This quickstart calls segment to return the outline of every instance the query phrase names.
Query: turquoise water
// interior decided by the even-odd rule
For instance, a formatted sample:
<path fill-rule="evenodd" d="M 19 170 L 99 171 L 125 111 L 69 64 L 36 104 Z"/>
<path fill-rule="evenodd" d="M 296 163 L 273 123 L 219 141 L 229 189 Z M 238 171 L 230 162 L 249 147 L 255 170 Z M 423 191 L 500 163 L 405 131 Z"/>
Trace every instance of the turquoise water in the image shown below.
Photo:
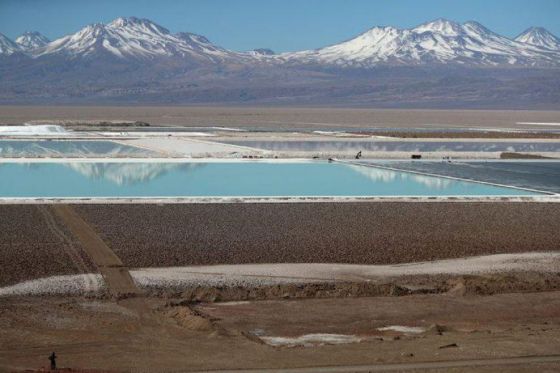
<path fill-rule="evenodd" d="M 80 162 L 54 163 L 0 163 L 0 197 L 150 197 L 253 196 L 398 196 L 509 195 L 538 195 L 531 192 L 515 189 L 368 167 L 324 162 L 255 162 L 193 163 L 120 162 L 114 163 Z"/>

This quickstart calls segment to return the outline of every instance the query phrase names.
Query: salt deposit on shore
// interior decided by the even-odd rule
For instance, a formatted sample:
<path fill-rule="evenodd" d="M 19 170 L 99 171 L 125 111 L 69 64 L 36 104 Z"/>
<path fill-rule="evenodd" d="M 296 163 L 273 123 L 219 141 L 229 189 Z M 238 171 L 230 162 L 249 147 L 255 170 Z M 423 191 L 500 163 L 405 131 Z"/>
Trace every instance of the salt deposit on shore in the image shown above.
<path fill-rule="evenodd" d="M 395 325 L 391 325 L 393 326 L 389 326 L 376 329 L 382 331 L 392 331 L 405 334 L 420 334 L 426 331 L 426 328 L 420 327 L 414 327 Z"/>
<path fill-rule="evenodd" d="M 78 275 L 69 275 L 55 276 L 22 282 L 14 285 L 0 288 L 0 297 L 6 296 L 29 295 L 35 296 L 50 295 L 77 295 L 92 294 L 100 292 L 104 287 L 104 282 L 102 276 L 98 274 L 82 274 Z"/>
<path fill-rule="evenodd" d="M 23 126 L 0 126 L 0 136 L 47 136 L 68 135 L 68 131 L 65 130 L 62 126 L 54 125 L 25 125 Z"/>
<path fill-rule="evenodd" d="M 151 150 L 170 156 L 195 157 L 219 157 L 231 157 L 236 155 L 251 154 L 265 154 L 270 152 L 265 151 L 248 147 L 202 141 L 193 139 L 181 138 L 149 137 L 151 138 L 145 138 L 130 140 L 122 140 L 121 143 Z"/>
<path fill-rule="evenodd" d="M 258 264 L 149 268 L 136 269 L 131 271 L 132 277 L 139 286 L 146 288 L 176 288 L 198 286 L 245 286 L 249 284 L 255 286 L 296 283 L 310 283 L 340 281 L 359 281 L 378 280 L 384 277 L 393 277 L 423 275 L 436 275 L 440 274 L 453 275 L 496 273 L 515 271 L 560 272 L 560 253 L 556 252 L 542 253 L 504 254 L 427 262 L 392 265 L 317 264 L 298 263 L 292 264 Z"/>
<path fill-rule="evenodd" d="M 264 336 L 259 338 L 268 345 L 276 347 L 281 347 L 310 346 L 339 344 L 358 343 L 365 339 L 354 335 L 332 334 L 318 333 L 316 334 L 308 334 L 295 337 L 278 337 Z"/>
<path fill-rule="evenodd" d="M 146 268 L 131 270 L 130 274 L 139 287 L 145 289 L 176 289 L 198 287 L 248 287 L 303 283 L 320 283 L 341 281 L 356 282 L 379 280 L 383 278 L 422 275 L 450 275 L 487 274 L 525 271 L 529 272 L 550 273 L 560 272 L 560 252 L 555 252 L 543 253 L 503 254 L 457 259 L 395 265 L 356 265 L 334 264 L 270 264 L 226 265 L 159 268 Z M 0 288 L 0 296 L 25 295 L 76 295 L 99 292 L 103 287 L 102 275 L 94 274 L 76 275 L 56 276 L 23 282 L 15 285 Z"/>

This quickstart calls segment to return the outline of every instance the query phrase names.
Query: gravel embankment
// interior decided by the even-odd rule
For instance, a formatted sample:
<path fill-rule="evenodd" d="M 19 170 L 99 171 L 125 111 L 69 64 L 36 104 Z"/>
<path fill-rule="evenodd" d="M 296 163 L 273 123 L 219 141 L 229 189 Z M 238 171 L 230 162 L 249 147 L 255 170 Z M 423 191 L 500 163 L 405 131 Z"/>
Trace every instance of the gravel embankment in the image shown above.
<path fill-rule="evenodd" d="M 90 260 L 83 252 L 79 244 L 68 231 L 56 218 L 50 211 L 49 206 L 15 205 L 0 205 L 0 286 L 11 285 L 22 281 L 49 276 L 95 272 L 95 267 Z"/>
<path fill-rule="evenodd" d="M 514 253 L 544 251 L 560 251 L 560 203 L 427 203 L 373 202 L 367 203 L 229 204 L 125 205 L 80 205 L 75 208 L 94 228 L 128 267 L 149 267 L 251 263 L 328 263 L 391 264 L 503 253 Z"/>

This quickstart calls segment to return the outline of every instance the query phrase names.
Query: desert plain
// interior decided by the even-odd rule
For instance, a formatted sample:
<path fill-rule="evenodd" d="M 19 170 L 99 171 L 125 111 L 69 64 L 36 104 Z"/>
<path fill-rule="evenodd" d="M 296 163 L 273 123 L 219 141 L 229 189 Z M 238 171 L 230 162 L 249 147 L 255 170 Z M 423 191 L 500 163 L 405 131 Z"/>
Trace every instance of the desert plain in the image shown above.
<path fill-rule="evenodd" d="M 478 182 L 497 183 L 497 177 L 508 185 L 543 190 L 543 196 L 516 198 L 419 198 L 287 200 L 208 200 L 168 199 L 126 200 L 2 199 L 0 209 L 0 372 L 40 371 L 48 365 L 47 356 L 54 350 L 64 371 L 88 372 L 201 371 L 348 372 L 423 370 L 433 372 L 507 371 L 520 372 L 560 370 L 560 244 L 557 166 L 555 159 L 518 159 L 480 165 L 447 150 L 442 151 L 452 158 L 432 167 L 428 162 L 399 167 L 406 172 L 436 172 L 443 177 L 467 177 L 456 169 L 469 168 L 468 176 Z M 160 162 L 166 145 L 181 144 L 182 155 L 173 154 L 173 163 L 197 156 L 182 149 L 205 144 L 204 159 L 213 157 L 211 149 L 220 149 L 220 156 L 284 158 L 287 154 L 264 150 L 230 152 L 228 141 L 274 138 L 281 140 L 376 142 L 389 131 L 392 138 L 414 140 L 410 133 L 430 133 L 432 141 L 442 137 L 499 141 L 512 138 L 532 144 L 540 140 L 554 144 L 560 120 L 559 112 L 394 110 L 307 108 L 152 107 L 31 107 L 0 106 L 0 122 L 5 125 L 50 124 L 67 128 L 64 139 L 79 133 L 94 141 L 102 139 L 159 152 Z M 480 162 L 499 161 L 499 154 L 479 151 L 475 158 Z M 184 139 L 179 131 L 183 127 L 212 137 Z M 165 127 L 165 135 L 134 135 L 149 128 Z M 28 155 L 17 162 L 49 162 Z M 533 178 L 530 169 L 543 177 Z"/>

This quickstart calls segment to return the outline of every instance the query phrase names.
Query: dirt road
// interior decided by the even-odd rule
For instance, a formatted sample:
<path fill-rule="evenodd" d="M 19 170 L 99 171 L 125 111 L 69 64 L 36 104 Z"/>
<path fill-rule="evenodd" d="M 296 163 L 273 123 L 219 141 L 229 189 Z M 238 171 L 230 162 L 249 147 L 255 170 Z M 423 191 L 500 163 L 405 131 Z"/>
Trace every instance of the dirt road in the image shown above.
<path fill-rule="evenodd" d="M 111 294 L 115 296 L 120 296 L 134 294 L 140 294 L 141 292 L 135 284 L 130 275 L 128 269 L 116 255 L 89 225 L 83 220 L 71 206 L 67 205 L 52 205 L 50 208 L 62 219 L 70 230 L 81 243 L 84 249 L 99 269 Z"/>

